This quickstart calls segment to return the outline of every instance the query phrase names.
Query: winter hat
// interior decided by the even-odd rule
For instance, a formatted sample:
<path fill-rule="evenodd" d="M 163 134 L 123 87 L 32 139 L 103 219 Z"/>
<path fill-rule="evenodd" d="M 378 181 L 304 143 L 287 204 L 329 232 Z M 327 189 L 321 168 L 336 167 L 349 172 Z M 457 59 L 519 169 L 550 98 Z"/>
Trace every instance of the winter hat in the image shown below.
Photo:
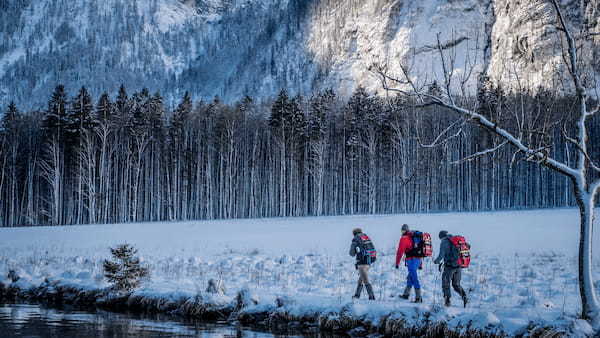
<path fill-rule="evenodd" d="M 443 230 L 439 232 L 439 238 L 441 239 L 445 238 L 448 234 L 448 231 L 444 230 Z"/>
<path fill-rule="evenodd" d="M 354 228 L 352 232 L 353 234 L 354 235 L 358 235 L 356 234 L 362 233 L 362 229 L 360 228 Z"/>
<path fill-rule="evenodd" d="M 409 226 L 407 224 L 403 224 L 401 230 L 404 231 L 409 231 Z"/>

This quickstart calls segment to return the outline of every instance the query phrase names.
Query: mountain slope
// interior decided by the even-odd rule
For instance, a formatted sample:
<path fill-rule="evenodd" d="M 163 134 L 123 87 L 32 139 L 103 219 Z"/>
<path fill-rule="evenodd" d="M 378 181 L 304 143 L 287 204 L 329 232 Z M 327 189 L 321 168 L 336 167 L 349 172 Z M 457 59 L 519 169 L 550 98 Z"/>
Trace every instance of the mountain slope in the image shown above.
<path fill-rule="evenodd" d="M 447 53 L 455 49 L 458 80 L 472 68 L 476 71 L 487 71 L 493 77 L 514 85 L 516 70 L 532 74 L 526 85 L 547 84 L 552 72 L 548 69 L 560 60 L 550 23 L 531 4 L 513 0 L 436 0 L 418 1 L 396 0 L 130 0 L 85 1 L 81 0 L 7 0 L 0 3 L 0 104 L 12 99 L 24 107 L 38 106 L 45 102 L 52 88 L 58 83 L 65 83 L 71 92 L 81 85 L 88 86 L 95 95 L 104 90 L 113 92 L 122 82 L 131 90 L 146 87 L 160 91 L 167 99 L 176 100 L 188 89 L 197 98 L 209 98 L 218 95 L 228 101 L 246 94 L 263 98 L 270 97 L 284 86 L 294 93 L 308 94 L 317 89 L 332 87 L 346 96 L 359 84 L 373 90 L 379 89 L 378 79 L 367 70 L 373 62 L 386 63 L 391 71 L 398 71 L 399 60 L 405 60 L 421 79 L 442 76 L 436 48 L 438 36 Z M 591 2 L 586 7 L 588 17 L 595 18 L 598 5 Z M 597 38 L 594 52 L 589 57 L 597 57 L 600 43 Z M 473 88 L 476 80 L 473 76 L 465 88 Z M 570 9 L 575 19 L 583 16 Z M 590 20 L 587 24 L 598 27 L 598 23 Z"/>

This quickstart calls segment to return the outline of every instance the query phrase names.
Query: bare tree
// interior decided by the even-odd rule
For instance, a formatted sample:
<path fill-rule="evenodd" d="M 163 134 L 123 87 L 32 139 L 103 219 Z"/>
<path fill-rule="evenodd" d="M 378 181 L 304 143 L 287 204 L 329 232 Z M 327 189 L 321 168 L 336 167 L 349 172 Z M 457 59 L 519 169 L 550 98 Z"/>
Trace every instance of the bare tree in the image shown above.
<path fill-rule="evenodd" d="M 49 185 L 51 191 L 49 207 L 48 213 L 51 220 L 51 225 L 59 225 L 64 224 L 63 211 L 63 204 L 64 175 L 64 158 L 58 141 L 54 136 L 46 148 L 47 158 L 40 163 L 42 175 Z"/>
<path fill-rule="evenodd" d="M 443 86 L 437 90 L 431 90 L 431 86 L 421 83 L 411 73 L 409 67 L 404 64 L 400 66 L 401 74 L 397 76 L 388 72 L 386 66 L 376 65 L 371 67 L 372 71 L 380 77 L 383 87 L 386 91 L 399 93 L 416 99 L 418 107 L 437 106 L 453 112 L 457 114 L 456 122 L 452 124 L 437 137 L 432 144 L 443 143 L 452 134 L 451 130 L 464 119 L 490 133 L 495 140 L 490 146 L 462 159 L 466 161 L 494 153 L 506 145 L 512 145 L 516 150 L 514 158 L 520 155 L 525 160 L 550 169 L 570 179 L 580 214 L 580 231 L 578 269 L 579 286 L 582 305 L 582 317 L 591 321 L 595 327 L 600 327 L 600 304 L 594 288 L 592 276 L 592 239 L 595 201 L 600 188 L 600 164 L 591 158 L 591 146 L 587 122 L 600 111 L 600 103 L 590 108 L 590 94 L 584 83 L 585 72 L 578 44 L 579 37 L 589 38 L 589 34 L 574 35 L 557 0 L 541 0 L 540 6 L 548 6 L 563 46 L 563 61 L 574 89 L 577 105 L 573 107 L 576 120 L 573 125 L 575 136 L 569 136 L 565 122 L 562 135 L 572 146 L 576 161 L 560 161 L 552 157 L 549 149 L 552 121 L 538 121 L 539 113 L 523 111 L 514 114 L 516 118 L 516 127 L 501 127 L 502 117 L 497 114 L 484 114 L 460 101 L 460 96 L 455 94 L 456 82 L 455 62 L 452 54 L 445 51 L 438 35 L 438 51 L 443 72 Z"/>
<path fill-rule="evenodd" d="M 97 172 L 96 135 L 93 131 L 84 130 L 81 136 L 79 152 L 79 159 L 81 163 L 82 169 L 79 173 L 82 187 L 82 203 L 87 211 L 87 218 L 80 216 L 82 221 L 88 223 L 97 223 L 98 219 L 97 213 L 99 204 L 97 184 L 98 176 Z"/>

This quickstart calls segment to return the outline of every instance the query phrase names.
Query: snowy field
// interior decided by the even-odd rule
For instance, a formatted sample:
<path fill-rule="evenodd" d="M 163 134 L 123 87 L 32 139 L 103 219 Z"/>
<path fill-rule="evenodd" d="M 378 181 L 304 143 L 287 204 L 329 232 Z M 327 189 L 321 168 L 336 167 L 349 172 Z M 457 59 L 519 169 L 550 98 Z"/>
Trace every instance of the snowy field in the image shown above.
<path fill-rule="evenodd" d="M 138 293 L 145 294 L 172 294 L 190 296 L 204 292 L 210 279 L 222 280 L 226 288 L 225 297 L 234 296 L 241 288 L 248 288 L 262 304 L 273 304 L 275 297 L 286 296 L 292 299 L 297 312 L 338 308 L 351 302 L 357 279 L 353 258 L 348 256 L 352 227 L 361 227 L 373 240 L 379 252 L 379 257 L 370 274 L 378 300 L 372 303 L 362 299 L 352 304 L 355 313 L 381 313 L 393 311 L 410 311 L 414 307 L 425 309 L 437 308 L 440 316 L 460 322 L 461 318 L 475 321 L 477 326 L 496 325 L 511 333 L 517 333 L 531 323 L 544 323 L 561 327 L 586 326 L 580 321 L 573 321 L 580 309 L 577 281 L 578 210 L 573 209 L 481 213 L 399 215 L 206 221 L 32 228 L 0 228 L 0 282 L 7 283 L 6 276 L 10 269 L 17 270 L 23 281 L 38 286 L 46 277 L 92 288 L 107 286 L 102 278 L 101 261 L 109 256 L 109 247 L 126 242 L 136 246 L 144 263 L 150 266 L 151 278 Z M 457 306 L 441 310 L 441 275 L 430 259 L 426 260 L 421 276 L 424 292 L 424 304 L 417 306 L 396 298 L 405 286 L 406 269 L 393 270 L 396 248 L 403 222 L 415 229 L 430 232 L 434 240 L 434 256 L 439 248 L 438 232 L 443 229 L 465 236 L 472 246 L 472 267 L 463 271 L 463 287 L 469 291 L 471 303 L 467 309 Z M 600 250 L 596 250 L 594 266 L 596 280 L 600 279 Z M 595 248 L 600 244 L 600 230 L 594 233 Z M 454 303 L 459 304 L 459 297 L 454 293 Z"/>

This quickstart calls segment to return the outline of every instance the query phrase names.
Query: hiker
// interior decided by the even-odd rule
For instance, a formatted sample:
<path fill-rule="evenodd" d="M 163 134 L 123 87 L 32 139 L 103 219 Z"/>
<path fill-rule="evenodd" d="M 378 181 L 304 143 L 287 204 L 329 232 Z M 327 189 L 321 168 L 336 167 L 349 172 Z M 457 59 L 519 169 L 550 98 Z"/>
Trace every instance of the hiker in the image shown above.
<path fill-rule="evenodd" d="M 451 294 L 450 285 L 451 283 L 453 288 L 462 298 L 464 307 L 466 307 L 468 300 L 467 294 L 461 286 L 461 268 L 466 266 L 461 265 L 459 250 L 453 242 L 452 240 L 453 236 L 447 231 L 443 230 L 439 232 L 439 237 L 441 241 L 439 255 L 434 261 L 435 264 L 441 264 L 443 260 L 444 265 L 442 277 L 442 288 L 445 301 L 444 305 L 448 307 L 451 306 Z"/>
<path fill-rule="evenodd" d="M 421 286 L 418 277 L 417 269 L 422 269 L 422 259 L 413 255 L 413 241 L 412 237 L 413 235 L 407 224 L 403 224 L 401 229 L 402 235 L 400 239 L 397 251 L 395 268 L 399 270 L 399 265 L 404 255 L 405 257 L 405 264 L 408 270 L 407 283 L 404 292 L 400 297 L 404 299 L 409 299 L 410 293 L 413 287 L 415 290 L 415 298 L 414 303 L 422 303 Z"/>
<path fill-rule="evenodd" d="M 356 291 L 353 297 L 355 299 L 359 299 L 364 285 L 366 289 L 370 300 L 375 300 L 373 290 L 368 278 L 368 272 L 371 264 L 375 262 L 376 258 L 376 252 L 373 244 L 369 237 L 359 228 L 356 228 L 352 230 L 353 238 L 349 253 L 351 257 L 356 257 L 356 262 L 355 267 L 359 273 L 359 277 Z"/>

